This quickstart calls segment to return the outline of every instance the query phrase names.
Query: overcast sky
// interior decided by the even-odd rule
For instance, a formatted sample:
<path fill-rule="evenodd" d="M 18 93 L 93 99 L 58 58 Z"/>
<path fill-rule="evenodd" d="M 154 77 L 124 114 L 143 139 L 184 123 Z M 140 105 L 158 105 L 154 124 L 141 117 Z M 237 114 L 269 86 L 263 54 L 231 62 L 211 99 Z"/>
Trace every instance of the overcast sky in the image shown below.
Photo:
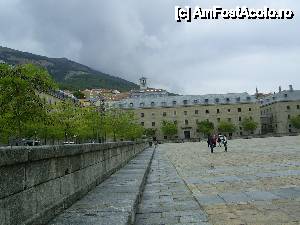
<path fill-rule="evenodd" d="M 135 82 L 143 75 L 149 79 L 149 85 L 153 87 L 164 88 L 170 91 L 182 94 L 195 94 L 241 92 L 247 91 L 252 94 L 257 86 L 260 91 L 276 91 L 281 84 L 284 90 L 289 84 L 293 84 L 296 89 L 300 89 L 300 0 L 250 0 L 246 1 L 238 0 L 181 1 L 169 0 L 68 0 L 0 0 L 0 45 L 51 57 L 66 57 L 101 71 Z M 203 20 L 192 23 L 177 23 L 174 19 L 174 8 L 177 4 L 182 6 L 187 5 L 207 8 L 217 5 L 227 8 L 246 5 L 252 8 L 261 8 L 265 5 L 274 8 L 291 8 L 295 13 L 294 20 L 260 21 L 245 21 Z"/>

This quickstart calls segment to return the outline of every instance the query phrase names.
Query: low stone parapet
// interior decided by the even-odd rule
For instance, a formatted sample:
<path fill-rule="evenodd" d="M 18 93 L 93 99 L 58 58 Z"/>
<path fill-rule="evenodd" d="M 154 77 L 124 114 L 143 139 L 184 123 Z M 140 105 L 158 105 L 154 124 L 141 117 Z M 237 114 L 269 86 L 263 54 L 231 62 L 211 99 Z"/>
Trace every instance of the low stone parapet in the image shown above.
<path fill-rule="evenodd" d="M 0 148 L 0 225 L 18 225 L 41 224 L 45 223 L 63 210 L 82 197 L 89 191 L 102 182 L 112 174 L 125 165 L 135 156 L 146 148 L 147 143 L 141 142 L 137 143 L 131 142 L 122 142 L 118 143 L 90 144 L 56 146 L 26 147 Z"/>

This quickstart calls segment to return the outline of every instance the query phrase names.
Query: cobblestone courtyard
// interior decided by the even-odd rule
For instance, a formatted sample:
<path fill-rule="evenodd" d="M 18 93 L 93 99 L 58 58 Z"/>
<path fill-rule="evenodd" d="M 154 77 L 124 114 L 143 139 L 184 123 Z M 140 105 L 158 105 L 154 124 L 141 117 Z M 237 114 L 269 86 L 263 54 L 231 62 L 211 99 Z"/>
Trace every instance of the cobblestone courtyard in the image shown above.
<path fill-rule="evenodd" d="M 295 137 L 286 137 L 255 139 L 242 139 L 229 141 L 228 153 L 224 153 L 224 147 L 215 147 L 215 153 L 211 154 L 206 142 L 159 145 L 156 151 L 141 203 L 137 215 L 136 224 L 200 224 L 231 225 L 240 224 L 249 225 L 300 224 L 300 136 Z"/>

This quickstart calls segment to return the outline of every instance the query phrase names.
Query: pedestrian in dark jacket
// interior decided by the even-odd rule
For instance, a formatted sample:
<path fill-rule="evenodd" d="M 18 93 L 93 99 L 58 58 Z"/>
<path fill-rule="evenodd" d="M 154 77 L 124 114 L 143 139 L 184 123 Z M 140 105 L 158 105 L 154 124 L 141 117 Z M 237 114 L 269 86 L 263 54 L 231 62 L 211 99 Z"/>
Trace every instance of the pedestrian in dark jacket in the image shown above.
<path fill-rule="evenodd" d="M 216 147 L 217 141 L 217 135 L 215 133 L 213 136 L 213 141 L 214 147 Z"/>
<path fill-rule="evenodd" d="M 207 141 L 208 147 L 210 147 L 210 143 L 211 139 L 210 141 L 211 137 L 209 134 Z"/>
<path fill-rule="evenodd" d="M 215 140 L 213 136 L 209 136 L 208 141 L 211 151 L 212 154 L 213 152 L 213 150 L 215 146 Z"/>

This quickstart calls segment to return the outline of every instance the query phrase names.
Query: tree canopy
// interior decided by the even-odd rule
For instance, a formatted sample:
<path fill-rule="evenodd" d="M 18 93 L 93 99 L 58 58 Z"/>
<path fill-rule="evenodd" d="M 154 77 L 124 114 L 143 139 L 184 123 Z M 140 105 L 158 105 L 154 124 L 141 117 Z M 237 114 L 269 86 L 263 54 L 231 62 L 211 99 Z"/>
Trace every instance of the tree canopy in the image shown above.
<path fill-rule="evenodd" d="M 228 121 L 220 121 L 219 125 L 218 126 L 218 131 L 222 133 L 231 133 L 235 132 L 236 128 L 234 124 Z"/>
<path fill-rule="evenodd" d="M 178 132 L 178 128 L 177 123 L 175 123 L 171 121 L 164 121 L 166 120 L 162 121 L 161 128 L 161 132 L 162 130 L 163 135 L 172 137 L 173 136 L 177 134 Z"/>
<path fill-rule="evenodd" d="M 297 129 L 300 129 L 300 115 L 292 117 L 291 117 L 290 121 L 293 127 Z"/>
<path fill-rule="evenodd" d="M 155 135 L 157 131 L 157 129 L 155 128 L 148 128 L 144 130 L 144 133 L 147 137 L 151 137 L 155 136 Z"/>
<path fill-rule="evenodd" d="M 28 123 L 36 122 L 44 119 L 47 113 L 45 105 L 36 93 L 56 88 L 56 86 L 47 71 L 31 64 L 21 65 L 13 67 L 6 64 L 0 64 L 0 116 L 2 137 L 14 137 L 18 139 L 25 134 L 25 129 Z"/>
<path fill-rule="evenodd" d="M 144 128 L 140 125 L 137 124 L 136 119 L 133 112 L 113 109 L 105 113 L 104 122 L 105 130 L 107 135 L 115 140 L 118 138 L 121 139 L 133 140 L 142 136 L 144 132 Z"/>
<path fill-rule="evenodd" d="M 257 129 L 258 125 L 258 123 L 254 121 L 250 118 L 244 118 L 244 119 L 241 124 L 243 128 L 244 131 L 249 132 L 253 132 Z"/>
<path fill-rule="evenodd" d="M 214 131 L 214 124 L 211 122 L 207 120 L 203 120 L 205 121 L 201 121 L 197 123 L 197 131 L 203 134 L 204 135 L 208 136 L 209 135 Z"/>
<path fill-rule="evenodd" d="M 49 91 L 51 91 L 57 87 L 55 83 L 50 77 L 47 71 L 36 66 L 32 65 L 22 65 L 13 67 L 6 64 L 0 64 L 0 135 L 2 143 L 8 143 L 12 139 L 19 142 L 23 139 L 40 139 L 46 144 L 50 139 L 52 142 L 71 141 L 97 141 L 104 140 L 106 137 L 115 139 L 132 140 L 142 137 L 145 128 L 138 124 L 132 111 L 111 110 L 106 111 L 100 107 L 81 107 L 70 100 L 66 99 L 56 102 L 52 106 L 38 96 L 42 91 L 45 95 Z"/>

